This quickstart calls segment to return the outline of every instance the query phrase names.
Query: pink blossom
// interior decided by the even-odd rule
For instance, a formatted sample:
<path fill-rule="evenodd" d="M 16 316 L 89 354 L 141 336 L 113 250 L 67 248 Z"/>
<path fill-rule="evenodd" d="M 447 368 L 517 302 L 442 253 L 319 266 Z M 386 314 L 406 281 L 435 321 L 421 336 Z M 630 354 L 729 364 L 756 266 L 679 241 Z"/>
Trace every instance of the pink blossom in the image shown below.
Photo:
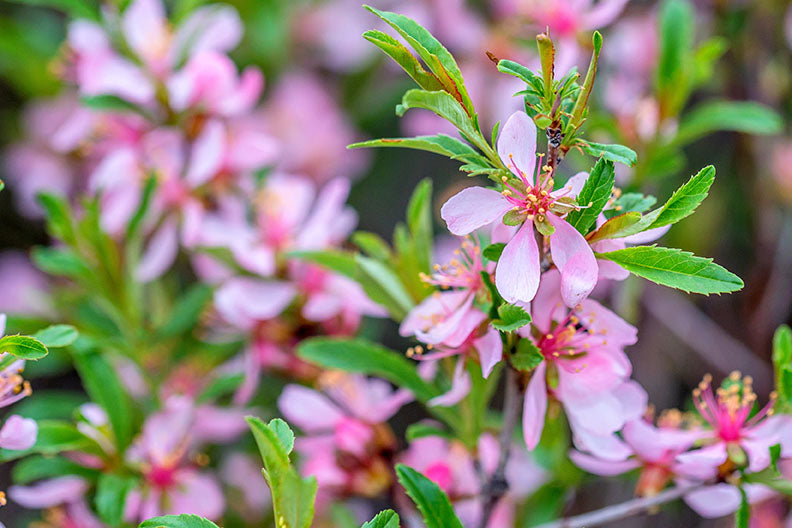
<path fill-rule="evenodd" d="M 23 450 L 32 447 L 35 443 L 38 431 L 38 427 L 34 419 L 24 418 L 18 415 L 9 415 L 0 429 L 0 448 L 15 450 Z"/>
<path fill-rule="evenodd" d="M 127 460 L 134 467 L 138 467 L 144 477 L 140 486 L 129 493 L 125 506 L 124 517 L 129 523 L 160 515 L 188 513 L 215 519 L 219 518 L 226 506 L 222 492 L 214 475 L 195 466 L 190 455 L 201 429 L 196 429 L 197 411 L 190 400 L 184 397 L 172 397 L 168 401 L 164 410 L 149 417 L 144 424 L 142 435 L 127 452 Z"/>
<path fill-rule="evenodd" d="M 380 453 L 394 449 L 395 438 L 386 423 L 402 406 L 413 399 L 412 394 L 405 390 L 393 390 L 386 381 L 328 371 L 319 379 L 322 392 L 299 385 L 287 385 L 278 400 L 278 406 L 287 421 L 301 428 L 307 435 L 296 440 L 295 448 L 303 457 L 302 473 L 316 476 L 320 487 L 319 503 L 325 503 L 329 497 L 350 493 L 370 497 L 380 494 L 390 483 L 390 469 Z"/>
<path fill-rule="evenodd" d="M 23 360 L 17 360 L 4 368 L 0 373 L 0 408 L 6 407 L 30 395 L 32 392 L 29 382 L 25 381 L 20 374 L 23 371 L 25 363 Z M 0 314 L 0 336 L 4 335 L 6 323 L 6 314 Z M 0 354 L 0 360 L 4 359 L 8 357 L 8 353 L 4 352 Z"/>
<path fill-rule="evenodd" d="M 473 304 L 476 296 L 484 290 L 481 274 L 486 270 L 482 260 L 480 246 L 465 238 L 448 264 L 434 266 L 435 273 L 431 276 L 422 275 L 423 282 L 445 289 L 429 296 L 409 312 L 398 330 L 403 337 L 413 335 L 428 346 L 425 354 L 422 346 L 409 349 L 408 355 L 417 359 L 431 361 L 450 356 L 461 355 L 457 363 L 452 380 L 452 388 L 448 393 L 432 400 L 429 404 L 449 406 L 458 403 L 469 391 L 471 381 L 465 366 L 467 357 L 475 351 L 478 355 L 484 377 L 488 377 L 494 367 L 502 358 L 503 345 L 498 331 L 493 328 L 482 328 L 482 324 L 487 320 L 487 315 Z"/>
<path fill-rule="evenodd" d="M 13 251 L 0 252 L 0 291 L 4 292 L 0 298 L 0 312 L 11 312 L 25 315 L 52 316 L 53 308 L 47 294 L 50 286 L 46 276 L 35 268 L 24 253 Z"/>
<path fill-rule="evenodd" d="M 88 482 L 77 476 L 65 476 L 46 480 L 30 486 L 12 486 L 9 490 L 9 497 L 14 501 L 27 508 L 41 509 L 75 502 L 82 499 L 89 486 Z"/>
<path fill-rule="evenodd" d="M 637 341 L 637 330 L 594 300 L 585 299 L 570 311 L 562 301 L 559 288 L 563 280 L 556 270 L 543 274 L 541 286 L 532 305 L 533 322 L 519 331 L 522 336 L 532 341 L 544 358 L 534 372 L 526 391 L 523 418 L 523 429 L 526 443 L 531 450 L 539 441 L 544 424 L 548 393 L 563 404 L 573 430 L 580 442 L 592 441 L 590 437 L 604 437 L 620 430 L 626 422 L 641 415 L 646 405 L 646 395 L 638 385 L 630 381 L 631 365 L 623 349 Z"/>
<path fill-rule="evenodd" d="M 522 224 L 517 233 L 507 244 L 498 262 L 495 278 L 498 291 L 509 302 L 530 302 L 539 288 L 540 256 L 534 230 L 534 223 L 546 223 L 553 232 L 548 238 L 553 261 L 561 272 L 563 298 L 568 306 L 574 306 L 591 292 L 597 281 L 597 261 L 585 238 L 573 227 L 554 213 L 571 210 L 569 205 L 557 201 L 564 197 L 573 198 L 584 182 L 583 176 L 571 179 L 563 189 L 552 191 L 553 178 L 541 177 L 535 181 L 532 176 L 536 165 L 535 148 L 536 128 L 531 118 L 522 111 L 512 115 L 503 127 L 498 140 L 498 151 L 501 158 L 517 178 L 510 181 L 504 177 L 505 188 L 502 192 L 480 187 L 470 187 L 455 195 L 444 204 L 440 213 L 451 232 L 458 235 L 465 235 L 481 227 L 498 222 L 507 213 L 518 216 Z"/>

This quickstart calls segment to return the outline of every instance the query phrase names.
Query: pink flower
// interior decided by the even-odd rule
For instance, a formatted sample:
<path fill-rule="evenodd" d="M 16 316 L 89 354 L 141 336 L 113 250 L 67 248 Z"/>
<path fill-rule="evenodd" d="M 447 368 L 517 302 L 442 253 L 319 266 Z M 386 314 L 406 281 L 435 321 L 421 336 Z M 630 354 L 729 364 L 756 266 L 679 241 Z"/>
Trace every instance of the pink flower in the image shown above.
<path fill-rule="evenodd" d="M 685 430 L 679 428 L 677 423 L 661 419 L 661 425 L 657 427 L 642 419 L 627 422 L 622 431 L 623 449 L 610 449 L 592 455 L 573 450 L 570 454 L 572 461 L 581 468 L 597 475 L 608 476 L 618 475 L 639 468 L 641 473 L 636 489 L 636 494 L 643 496 L 655 495 L 663 489 L 670 480 L 678 478 L 685 480 L 705 480 L 711 476 L 710 467 L 681 463 L 676 460 L 677 456 L 686 451 L 703 435 L 700 429 Z"/>
<path fill-rule="evenodd" d="M 88 482 L 77 476 L 65 476 L 46 480 L 30 486 L 12 486 L 9 490 L 9 497 L 14 501 L 27 508 L 40 509 L 76 502 L 82 499 L 89 486 Z"/>
<path fill-rule="evenodd" d="M 295 448 L 303 457 L 302 473 L 317 476 L 320 489 L 319 503 L 324 503 L 331 496 L 353 494 L 371 497 L 378 495 L 389 485 L 391 477 L 388 464 L 382 457 L 382 452 L 394 449 L 395 438 L 386 423 L 402 406 L 413 399 L 412 394 L 404 390 L 394 391 L 386 381 L 355 375 L 348 375 L 336 372 L 327 372 L 320 379 L 321 392 L 299 385 L 287 385 L 278 400 L 278 406 L 287 421 L 301 428 L 307 435 L 296 440 Z"/>
<path fill-rule="evenodd" d="M 5 251 L 0 253 L 0 290 L 3 294 L 0 298 L 0 312 L 13 312 L 18 314 L 42 316 L 51 316 L 53 311 L 50 300 L 47 295 L 50 286 L 46 276 L 36 268 L 23 252 L 13 251 Z"/>
<path fill-rule="evenodd" d="M 20 374 L 23 371 L 25 363 L 23 360 L 16 360 L 6 367 L 0 372 L 0 408 L 8 406 L 24 398 L 32 393 L 29 382 L 25 381 Z M 6 323 L 6 314 L 0 314 L 0 336 L 4 335 Z M 0 359 L 8 358 L 8 353 L 0 353 Z"/>
<path fill-rule="evenodd" d="M 191 460 L 190 454 L 196 440 L 196 419 L 196 410 L 189 398 L 173 397 L 167 401 L 164 411 L 149 416 L 143 427 L 142 435 L 127 453 L 127 461 L 143 473 L 143 480 L 140 486 L 129 493 L 124 510 L 124 517 L 127 522 L 135 522 L 159 515 L 188 513 L 218 520 L 225 507 L 225 501 L 218 482 L 212 474 L 198 469 Z"/>
<path fill-rule="evenodd" d="M 33 446 L 36 442 L 38 427 L 34 419 L 24 418 L 18 415 L 11 415 L 5 421 L 0 430 L 0 448 L 15 450 L 24 450 Z"/>
<path fill-rule="evenodd" d="M 495 278 L 498 291 L 509 302 L 528 302 L 532 300 L 539 286 L 540 271 L 539 252 L 534 230 L 534 223 L 546 224 L 553 232 L 548 238 L 553 261 L 561 272 L 563 298 L 568 306 L 574 306 L 589 294 L 596 284 L 598 266 L 593 253 L 586 240 L 577 230 L 556 214 L 571 210 L 571 206 L 557 201 L 564 197 L 574 197 L 583 184 L 584 178 L 580 175 L 570 180 L 564 188 L 553 192 L 553 178 L 540 176 L 536 182 L 532 176 L 536 165 L 535 148 L 536 128 L 531 118 L 523 112 L 515 112 L 506 123 L 498 140 L 498 152 L 502 160 L 516 177 L 509 180 L 504 177 L 505 188 L 502 192 L 480 187 L 467 188 L 448 200 L 441 209 L 441 214 L 451 232 L 457 235 L 465 235 L 479 228 L 497 222 L 507 213 L 519 219 L 522 225 L 506 246 L 498 262 Z"/>
<path fill-rule="evenodd" d="M 570 311 L 562 302 L 559 287 L 563 281 L 558 272 L 551 270 L 543 275 L 542 282 L 532 307 L 533 322 L 519 331 L 522 336 L 532 341 L 544 358 L 535 370 L 526 390 L 523 419 L 523 430 L 526 443 L 531 450 L 537 445 L 544 425 L 548 393 L 563 404 L 577 440 L 583 442 L 592 442 L 592 438 L 608 436 L 619 430 L 628 421 L 641 415 L 646 406 L 646 394 L 638 385 L 630 381 L 631 365 L 622 348 L 637 342 L 637 330 L 595 301 L 586 298 Z"/>
<path fill-rule="evenodd" d="M 450 392 L 432 400 L 430 405 L 455 405 L 469 392 L 471 380 L 465 368 L 466 359 L 473 351 L 477 352 L 484 378 L 488 377 L 494 367 L 502 358 L 503 345 L 498 331 L 490 327 L 482 328 L 483 323 L 488 319 L 486 314 L 474 305 L 475 297 L 484 290 L 481 273 L 486 269 L 482 261 L 480 247 L 466 238 L 447 265 L 434 265 L 435 273 L 431 276 L 421 276 L 426 283 L 442 287 L 443 291 L 433 293 L 410 311 L 400 326 L 399 333 L 403 336 L 413 335 L 428 347 L 425 354 L 422 346 L 409 349 L 408 355 L 417 359 L 430 361 L 455 355 L 462 355 L 456 366 Z"/>

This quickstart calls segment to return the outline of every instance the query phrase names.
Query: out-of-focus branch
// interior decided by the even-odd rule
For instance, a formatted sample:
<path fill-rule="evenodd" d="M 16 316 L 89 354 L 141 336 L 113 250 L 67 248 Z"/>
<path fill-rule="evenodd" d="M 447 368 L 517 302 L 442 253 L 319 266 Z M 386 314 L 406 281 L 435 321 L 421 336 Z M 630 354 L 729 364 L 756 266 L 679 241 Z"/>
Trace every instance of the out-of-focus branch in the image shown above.
<path fill-rule="evenodd" d="M 738 340 L 732 337 L 693 304 L 681 295 L 664 288 L 649 285 L 646 290 L 643 301 L 650 314 L 662 323 L 675 335 L 683 341 L 716 371 L 723 375 L 734 369 L 748 373 L 754 378 L 755 386 L 762 390 L 769 390 L 772 385 L 772 378 L 769 366 Z"/>
<path fill-rule="evenodd" d="M 541 525 L 537 528 L 588 528 L 602 525 L 639 514 L 652 508 L 673 501 L 705 484 L 696 483 L 668 489 L 652 497 L 638 498 L 622 503 L 610 506 L 594 511 L 576 516 L 562 519 Z"/>

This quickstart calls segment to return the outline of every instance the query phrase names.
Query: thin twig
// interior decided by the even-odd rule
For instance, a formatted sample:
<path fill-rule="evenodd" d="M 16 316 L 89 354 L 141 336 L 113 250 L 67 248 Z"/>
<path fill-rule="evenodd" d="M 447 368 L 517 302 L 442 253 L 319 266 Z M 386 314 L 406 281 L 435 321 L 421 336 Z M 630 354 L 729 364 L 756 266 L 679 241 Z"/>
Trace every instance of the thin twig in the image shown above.
<path fill-rule="evenodd" d="M 602 525 L 639 514 L 652 508 L 675 500 L 690 492 L 703 486 L 705 484 L 697 483 L 668 489 L 652 497 L 639 498 L 576 516 L 558 520 L 541 525 L 537 528 L 588 528 Z"/>
<path fill-rule="evenodd" d="M 479 528 L 485 528 L 498 501 L 508 490 L 508 483 L 505 476 L 505 471 L 512 445 L 513 433 L 518 421 L 521 410 L 521 403 L 519 382 L 516 371 L 510 367 L 506 368 L 506 380 L 503 415 L 504 415 L 503 426 L 500 432 L 499 441 L 499 457 L 498 464 L 494 472 L 482 486 L 482 496 L 484 503 Z"/>

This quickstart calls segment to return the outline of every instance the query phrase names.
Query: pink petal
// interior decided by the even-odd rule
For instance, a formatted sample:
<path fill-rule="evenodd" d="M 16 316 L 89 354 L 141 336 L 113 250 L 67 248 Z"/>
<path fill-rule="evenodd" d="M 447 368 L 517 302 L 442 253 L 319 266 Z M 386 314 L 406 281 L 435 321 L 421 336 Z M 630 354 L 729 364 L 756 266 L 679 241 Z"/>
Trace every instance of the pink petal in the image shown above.
<path fill-rule="evenodd" d="M 567 306 L 574 307 L 591 292 L 596 285 L 598 274 L 597 261 L 587 241 L 577 230 L 564 220 L 554 215 L 547 215 L 547 219 L 556 230 L 550 237 L 550 247 L 554 263 L 559 269 L 561 273 L 561 291 L 562 297 Z"/>
<path fill-rule="evenodd" d="M 655 241 L 668 232 L 671 226 L 669 225 L 652 229 L 619 239 L 624 242 L 631 244 L 644 244 Z"/>
<path fill-rule="evenodd" d="M 219 313 L 229 322 L 243 328 L 252 322 L 268 320 L 280 314 L 292 301 L 297 292 L 294 286 L 288 282 L 268 281 L 245 277 L 237 277 L 228 281 L 215 292 L 215 306 Z"/>
<path fill-rule="evenodd" d="M 499 293 L 509 302 L 530 302 L 536 294 L 540 280 L 540 272 L 539 253 L 532 222 L 525 222 L 516 235 L 506 246 L 498 262 L 496 270 L 496 286 Z"/>
<path fill-rule="evenodd" d="M 486 379 L 492 371 L 495 365 L 500 362 L 503 356 L 503 344 L 499 332 L 493 328 L 489 328 L 484 336 L 474 339 L 473 344 L 478 352 L 481 363 L 482 374 Z"/>
<path fill-rule="evenodd" d="M 553 322 L 561 321 L 567 316 L 569 311 L 562 301 L 560 293 L 561 277 L 558 269 L 551 269 L 541 275 L 541 280 L 536 294 L 531 303 L 532 324 L 545 333 L 549 333 L 553 330 L 552 326 Z"/>
<path fill-rule="evenodd" d="M 152 237 L 135 271 L 135 278 L 142 282 L 149 282 L 161 276 L 171 265 L 174 261 L 178 252 L 179 247 L 178 238 L 178 228 L 176 218 L 168 218 L 159 229 Z"/>
<path fill-rule="evenodd" d="M 218 120 L 209 120 L 192 146 L 189 166 L 186 175 L 186 179 L 192 187 L 197 187 L 209 181 L 222 167 L 224 159 L 226 143 L 226 134 L 224 125 Z"/>
<path fill-rule="evenodd" d="M 573 443 L 579 449 L 587 452 L 600 459 L 616 461 L 623 461 L 634 454 L 633 450 L 626 444 L 616 434 L 596 435 L 591 433 L 581 428 L 574 430 Z"/>
<path fill-rule="evenodd" d="M 353 210 L 344 207 L 351 185 L 348 179 L 342 178 L 337 178 L 325 184 L 318 195 L 309 217 L 306 220 L 298 236 L 297 244 L 300 249 L 320 249 L 332 244 L 347 236 L 357 222 L 357 217 Z"/>
<path fill-rule="evenodd" d="M 470 392 L 471 384 L 470 374 L 465 370 L 465 359 L 460 357 L 457 361 L 452 381 L 451 389 L 446 393 L 440 396 L 435 397 L 429 400 L 428 404 L 431 406 L 452 406 L 460 402 Z"/>
<path fill-rule="evenodd" d="M 557 190 L 552 192 L 551 195 L 557 198 L 564 197 L 569 197 L 576 198 L 579 193 L 580 192 L 589 176 L 589 174 L 585 172 L 580 172 L 569 178 L 569 179 L 564 185 L 564 186 Z"/>
<path fill-rule="evenodd" d="M 722 441 L 715 444 L 678 455 L 676 461 L 684 468 L 689 465 L 694 473 L 705 473 L 708 468 L 711 470 L 713 475 L 716 473 L 718 467 L 726 461 L 728 457 L 725 445 Z M 686 469 L 683 473 L 687 473 Z"/>
<path fill-rule="evenodd" d="M 596 301 L 589 299 L 584 299 L 580 304 L 581 308 L 577 312 L 580 319 L 587 328 L 593 330 L 594 334 L 600 335 L 609 345 L 621 347 L 637 343 L 637 329 L 613 312 L 606 308 Z"/>
<path fill-rule="evenodd" d="M 42 509 L 76 501 L 80 499 L 88 488 L 88 484 L 81 478 L 74 476 L 64 476 L 40 482 L 30 486 L 12 486 L 9 490 L 9 497 L 17 503 L 27 508 L 36 509 Z"/>
<path fill-rule="evenodd" d="M 707 518 L 714 518 L 726 516 L 734 512 L 739 508 L 741 501 L 741 495 L 738 488 L 730 484 L 722 483 L 695 490 L 685 495 L 684 499 L 687 504 L 701 516 Z"/>
<path fill-rule="evenodd" d="M 298 385 L 291 384 L 285 387 L 278 400 L 278 407 L 288 422 L 296 425 L 308 433 L 313 433 L 325 430 L 332 430 L 335 426 L 344 416 L 340 409 L 325 396 L 317 391 Z"/>
<path fill-rule="evenodd" d="M 668 452 L 682 452 L 691 447 L 695 441 L 702 437 L 702 432 L 695 430 L 686 430 L 662 428 L 656 427 L 642 419 L 629 421 L 624 427 L 622 433 L 625 439 L 640 457 L 645 461 L 656 462 L 662 461 L 666 456 Z"/>
<path fill-rule="evenodd" d="M 574 450 L 569 453 L 570 459 L 579 467 L 590 473 L 596 474 L 602 476 L 615 476 L 640 467 L 640 461 L 633 459 L 619 461 L 609 460 L 599 458 Z"/>
<path fill-rule="evenodd" d="M 127 43 L 131 49 L 141 57 L 147 60 L 153 60 L 161 56 L 167 49 L 167 44 L 170 37 L 164 8 L 160 0 L 134 0 L 123 13 L 122 20 L 122 30 Z"/>
<path fill-rule="evenodd" d="M 456 235 L 466 235 L 501 218 L 512 206 L 503 195 L 494 190 L 481 187 L 468 187 L 450 198 L 441 208 L 441 216 L 447 224 L 449 230 Z"/>
<path fill-rule="evenodd" d="M 439 315 L 445 318 L 450 314 L 458 310 L 461 305 L 467 301 L 469 296 L 468 292 L 461 290 L 449 290 L 436 293 L 427 297 L 409 312 L 399 327 L 399 334 L 404 337 L 415 335 L 417 331 L 425 331 L 431 326 L 432 322 Z"/>
<path fill-rule="evenodd" d="M 0 429 L 0 447 L 5 449 L 16 450 L 22 450 L 30 448 L 35 444 L 38 430 L 35 420 L 22 417 L 18 415 L 10 415 Z"/>
<path fill-rule="evenodd" d="M 543 361 L 534 371 L 525 394 L 523 413 L 523 434 L 526 445 L 529 450 L 533 450 L 537 445 L 541 437 L 544 425 L 547 405 L 547 396 L 545 376 L 546 372 L 546 362 Z"/>
<path fill-rule="evenodd" d="M 517 111 L 510 116 L 501 130 L 497 142 L 497 148 L 499 156 L 504 164 L 516 175 L 523 175 L 527 181 L 533 185 L 534 170 L 536 163 L 536 127 L 532 119 L 524 111 Z"/>
<path fill-rule="evenodd" d="M 234 8 L 218 4 L 194 9 L 190 15 L 179 28 L 175 36 L 178 50 L 183 53 L 187 51 L 191 54 L 195 54 L 206 51 L 218 51 L 222 52 L 229 51 L 237 46 L 241 39 L 243 30 L 241 21 L 238 14 Z M 189 50 L 185 50 L 188 46 Z"/>
<path fill-rule="evenodd" d="M 174 515 L 179 514 L 190 514 L 217 520 L 222 515 L 225 508 L 225 500 L 220 486 L 215 477 L 205 473 L 199 473 L 191 469 L 180 471 L 177 476 L 178 485 L 169 490 L 167 500 L 167 508 L 165 513 Z"/>

